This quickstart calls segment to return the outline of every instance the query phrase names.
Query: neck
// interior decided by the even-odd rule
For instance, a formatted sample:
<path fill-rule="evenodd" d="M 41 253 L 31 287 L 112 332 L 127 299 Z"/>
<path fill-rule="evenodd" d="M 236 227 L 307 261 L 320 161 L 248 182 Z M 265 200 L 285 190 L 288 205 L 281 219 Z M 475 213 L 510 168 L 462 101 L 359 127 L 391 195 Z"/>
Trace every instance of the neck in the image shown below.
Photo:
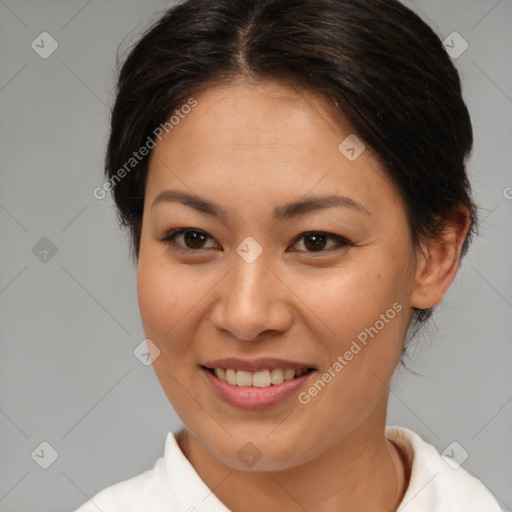
<path fill-rule="evenodd" d="M 219 499 L 233 512 L 255 512 L 263 509 L 295 511 L 314 510 L 318 512 L 332 512 L 342 510 L 348 512 L 371 510 L 375 512 L 388 512 L 396 510 L 406 490 L 408 477 L 399 451 L 384 435 L 385 419 L 380 425 L 358 426 L 319 456 L 303 464 L 280 471 L 264 472 L 240 471 L 227 466 L 211 455 L 198 439 L 184 430 L 178 436 L 178 442 L 182 450 L 203 480 Z"/>

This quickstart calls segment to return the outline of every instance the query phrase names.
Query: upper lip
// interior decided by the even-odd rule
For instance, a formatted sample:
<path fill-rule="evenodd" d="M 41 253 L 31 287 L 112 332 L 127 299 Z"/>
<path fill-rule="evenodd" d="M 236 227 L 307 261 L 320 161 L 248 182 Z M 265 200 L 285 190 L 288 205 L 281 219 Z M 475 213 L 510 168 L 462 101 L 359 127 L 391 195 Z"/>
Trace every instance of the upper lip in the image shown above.
<path fill-rule="evenodd" d="M 229 357 L 208 361 L 202 364 L 204 366 L 212 369 L 216 368 L 240 370 L 254 372 L 270 369 L 275 369 L 279 368 L 284 369 L 290 368 L 297 369 L 306 369 L 313 368 L 312 365 L 305 364 L 300 362 L 280 359 L 271 357 L 265 358 L 261 358 L 250 360 L 246 360 L 234 357 Z"/>

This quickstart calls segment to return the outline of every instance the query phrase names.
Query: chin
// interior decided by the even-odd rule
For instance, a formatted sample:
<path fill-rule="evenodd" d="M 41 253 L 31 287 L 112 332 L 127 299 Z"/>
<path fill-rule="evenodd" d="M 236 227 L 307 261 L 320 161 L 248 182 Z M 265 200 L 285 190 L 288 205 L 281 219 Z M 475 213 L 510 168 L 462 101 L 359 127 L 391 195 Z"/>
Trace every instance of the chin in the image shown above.
<path fill-rule="evenodd" d="M 254 429 L 249 432 L 231 437 L 227 433 L 223 438 L 206 436 L 199 436 L 203 444 L 210 453 L 223 464 L 235 470 L 255 472 L 272 471 L 281 471 L 290 469 L 306 462 L 315 457 L 317 448 L 312 447 L 308 450 L 304 443 L 307 432 L 298 432 L 294 434 L 283 429 L 281 432 L 269 435 L 272 429 L 264 428 L 259 432 Z M 232 431 L 227 427 L 228 431 Z"/>
<path fill-rule="evenodd" d="M 271 472 L 288 470 L 301 464 L 297 459 L 297 455 L 290 455 L 283 457 L 280 453 L 263 448 L 263 450 L 255 449 L 254 445 L 248 444 L 238 451 L 220 452 L 217 448 L 214 453 L 218 460 L 230 468 L 240 471 L 244 471 L 256 473 L 261 472 Z"/>

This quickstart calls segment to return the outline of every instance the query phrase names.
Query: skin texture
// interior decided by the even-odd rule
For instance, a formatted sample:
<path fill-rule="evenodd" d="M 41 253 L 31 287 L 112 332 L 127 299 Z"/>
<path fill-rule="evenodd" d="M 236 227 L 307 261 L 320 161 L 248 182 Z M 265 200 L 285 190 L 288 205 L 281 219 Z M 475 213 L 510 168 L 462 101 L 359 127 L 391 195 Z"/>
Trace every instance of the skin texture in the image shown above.
<path fill-rule="evenodd" d="M 455 276 L 468 223 L 464 211 L 448 225 L 441 239 L 413 248 L 403 201 L 369 149 L 350 162 L 337 148 L 352 131 L 339 112 L 321 97 L 274 82 L 240 82 L 212 87 L 195 96 L 198 105 L 155 145 L 149 165 L 138 266 L 138 298 L 145 335 L 161 350 L 153 365 L 161 386 L 185 426 L 178 439 L 181 448 L 206 484 L 232 511 L 281 510 L 349 511 L 370 510 L 377 512 L 395 510 L 407 488 L 408 470 L 397 449 L 384 436 L 389 382 L 399 361 L 413 307 L 425 308 L 437 305 Z M 241 410 L 218 399 L 199 367 L 208 360 L 231 356 L 247 359 L 274 357 L 297 361 L 317 369 L 301 391 L 306 389 L 350 348 L 352 341 L 398 302 L 402 308 L 308 404 L 301 404 L 295 396 L 265 410 Z M 345 207 L 336 207 L 310 212 L 300 217 L 277 221 L 272 216 L 272 209 L 294 200 L 336 192 L 362 204 L 368 213 Z M 191 193 L 219 204 L 226 210 L 226 217 L 221 219 L 176 202 L 151 205 L 158 194 L 166 188 Z M 178 235 L 173 244 L 160 240 L 176 228 L 193 228 L 209 235 L 201 247 Z M 235 249 L 249 235 L 264 249 L 252 264 L 242 259 Z M 329 233 L 348 239 L 349 245 L 327 238 L 324 251 L 315 251 L 310 239 L 299 236 L 306 231 Z M 248 441 L 254 444 L 263 456 L 250 470 L 236 454 Z"/>

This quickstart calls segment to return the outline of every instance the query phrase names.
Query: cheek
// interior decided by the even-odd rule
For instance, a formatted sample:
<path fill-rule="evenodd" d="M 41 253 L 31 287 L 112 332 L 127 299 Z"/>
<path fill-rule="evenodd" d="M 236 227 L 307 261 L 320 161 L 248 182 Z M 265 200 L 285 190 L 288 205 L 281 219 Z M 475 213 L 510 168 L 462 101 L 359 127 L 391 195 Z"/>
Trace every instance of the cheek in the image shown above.
<path fill-rule="evenodd" d="M 366 328 L 371 326 L 398 301 L 405 311 L 404 302 L 407 296 L 407 283 L 400 266 L 400 262 L 394 263 L 389 257 L 375 255 L 373 261 L 369 258 L 365 259 L 364 263 L 343 266 L 337 269 L 328 269 L 324 276 L 320 279 L 317 273 L 312 272 L 309 276 L 303 274 L 300 279 L 294 279 L 294 290 L 309 308 L 313 316 L 319 320 L 318 327 L 324 329 L 326 334 L 340 340 L 346 340 L 355 336 Z M 395 311 L 390 312 L 391 317 Z"/>
<path fill-rule="evenodd" d="M 392 260 L 375 256 L 374 265 L 367 261 L 363 267 L 355 266 L 342 268 L 333 275 L 332 268 L 328 280 L 328 285 L 317 288 L 312 287 L 314 280 L 300 282 L 298 295 L 304 298 L 314 315 L 310 315 L 318 329 L 315 338 L 325 356 L 319 377 L 326 382 L 325 391 L 323 385 L 312 383 L 302 396 L 303 404 L 307 401 L 313 405 L 304 411 L 313 416 L 323 417 L 332 429 L 348 427 L 373 409 L 386 390 L 386 384 L 396 368 L 400 358 L 404 336 L 407 329 L 406 288 L 406 282 Z M 317 290 L 314 294 L 306 292 L 313 289 Z M 321 323 L 312 317 L 321 319 Z"/>
<path fill-rule="evenodd" d="M 188 313 L 197 305 L 204 293 L 200 279 L 194 279 L 191 271 L 187 271 L 185 266 L 171 265 L 160 257 L 156 251 L 145 249 L 140 254 L 137 273 L 137 293 L 141 317 L 145 332 L 149 338 L 153 337 L 157 340 L 162 340 L 172 335 L 172 330 L 178 328 Z"/>
<path fill-rule="evenodd" d="M 190 320 L 199 313 L 198 304 L 206 292 L 200 285 L 201 280 L 194 279 L 183 265 L 172 265 L 158 253 L 158 248 L 153 249 L 146 245 L 140 252 L 137 273 L 137 292 L 140 314 L 146 338 L 150 339 L 158 348 L 158 355 L 154 360 L 152 366 L 163 390 L 181 418 L 192 411 L 196 414 L 201 413 L 199 408 L 189 402 L 187 393 L 183 393 L 183 389 L 191 387 L 187 375 L 188 363 L 194 364 L 194 355 L 191 343 L 194 338 L 193 330 L 197 323 Z"/>

